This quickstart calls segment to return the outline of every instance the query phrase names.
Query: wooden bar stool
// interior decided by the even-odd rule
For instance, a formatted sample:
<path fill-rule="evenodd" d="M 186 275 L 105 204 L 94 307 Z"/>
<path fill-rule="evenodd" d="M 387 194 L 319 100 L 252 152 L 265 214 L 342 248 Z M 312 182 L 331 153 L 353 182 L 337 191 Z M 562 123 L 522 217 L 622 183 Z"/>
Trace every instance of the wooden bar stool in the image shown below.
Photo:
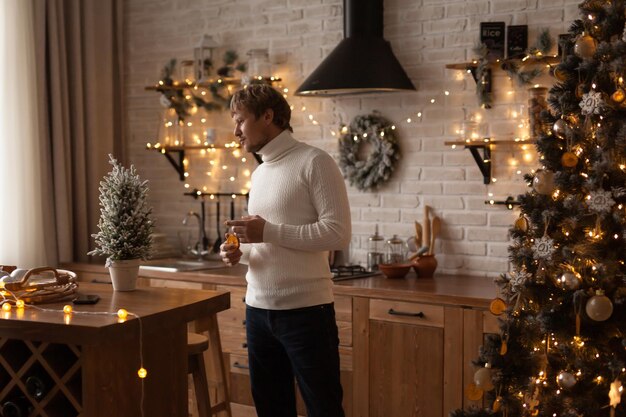
<path fill-rule="evenodd" d="M 223 370 L 219 374 L 223 377 L 221 383 L 224 392 L 221 400 L 212 407 L 207 376 L 207 370 L 204 358 L 204 351 L 210 348 L 209 338 L 201 334 L 197 333 L 187 332 L 187 339 L 188 365 L 188 373 L 192 375 L 193 379 L 194 389 L 199 417 L 208 417 L 217 416 L 220 411 L 225 411 L 227 416 L 231 417 L 231 413 L 227 387 L 225 379 L 225 372 L 223 361 L 221 357 L 221 348 L 219 343 L 212 343 L 212 350 L 220 349 L 220 363 L 215 365 Z M 212 332 L 209 332 L 209 337 L 212 337 Z M 210 355 L 214 358 L 216 355 Z"/>

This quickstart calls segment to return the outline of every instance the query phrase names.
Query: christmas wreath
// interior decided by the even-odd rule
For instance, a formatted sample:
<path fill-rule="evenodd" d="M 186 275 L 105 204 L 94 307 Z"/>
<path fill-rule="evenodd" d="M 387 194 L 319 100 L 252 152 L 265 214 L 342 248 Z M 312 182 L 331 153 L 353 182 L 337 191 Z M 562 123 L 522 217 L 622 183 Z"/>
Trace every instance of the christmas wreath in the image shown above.
<path fill-rule="evenodd" d="M 344 177 L 354 186 L 361 191 L 371 190 L 388 181 L 400 157 L 400 152 L 394 126 L 379 113 L 375 112 L 369 115 L 356 116 L 349 126 L 343 126 L 341 130 L 341 136 L 339 140 L 339 148 L 340 156 L 339 165 Z M 365 156 L 362 147 L 369 146 L 369 151 Z"/>

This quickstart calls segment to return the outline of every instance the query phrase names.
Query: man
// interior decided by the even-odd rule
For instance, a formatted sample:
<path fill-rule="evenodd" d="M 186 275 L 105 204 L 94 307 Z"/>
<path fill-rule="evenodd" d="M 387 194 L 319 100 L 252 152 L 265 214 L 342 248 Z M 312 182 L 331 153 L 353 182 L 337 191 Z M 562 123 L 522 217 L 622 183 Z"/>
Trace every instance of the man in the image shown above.
<path fill-rule="evenodd" d="M 294 376 L 305 402 L 308 417 L 343 417 L 342 392 L 339 376 L 338 334 L 335 319 L 332 284 L 328 261 L 328 251 L 347 247 L 351 236 L 351 223 L 349 205 L 344 182 L 336 163 L 326 152 L 293 139 L 291 133 L 289 105 L 279 92 L 267 85 L 251 85 L 235 93 L 231 102 L 231 114 L 235 124 L 234 134 L 246 151 L 259 153 L 264 161 L 253 173 L 248 209 L 249 216 L 225 222 L 239 239 L 248 256 L 246 307 L 246 327 L 252 392 L 258 417 L 296 417 Z M 224 243 L 220 248 L 223 262 L 233 266 L 241 260 L 242 252 L 236 245 Z"/>

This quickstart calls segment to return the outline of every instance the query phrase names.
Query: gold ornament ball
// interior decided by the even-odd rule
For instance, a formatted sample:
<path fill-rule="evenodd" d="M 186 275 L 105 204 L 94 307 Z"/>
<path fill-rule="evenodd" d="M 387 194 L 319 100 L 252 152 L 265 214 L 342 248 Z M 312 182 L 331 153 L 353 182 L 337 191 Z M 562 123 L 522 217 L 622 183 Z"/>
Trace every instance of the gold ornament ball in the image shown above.
<path fill-rule="evenodd" d="M 528 219 L 523 215 L 521 215 L 515 220 L 514 225 L 515 229 L 516 229 L 522 232 L 527 232 L 529 228 L 529 224 Z"/>
<path fill-rule="evenodd" d="M 614 102 L 618 103 L 622 103 L 626 97 L 626 96 L 625 92 L 621 89 L 617 89 L 611 96 L 611 98 Z"/>
<path fill-rule="evenodd" d="M 575 290 L 579 288 L 580 286 L 580 281 L 576 274 L 572 272 L 568 271 L 563 273 L 560 279 L 560 280 L 566 288 L 570 289 L 571 290 Z"/>
<path fill-rule="evenodd" d="M 590 298 L 587 302 L 585 308 L 586 313 L 592 320 L 597 321 L 604 321 L 611 317 L 613 310 L 613 305 L 610 299 L 600 290 L 598 290 L 595 295 Z"/>
<path fill-rule="evenodd" d="M 566 138 L 566 134 L 568 130 L 568 126 L 566 121 L 562 119 L 558 119 L 553 125 L 552 129 L 553 133 L 556 137 L 560 139 L 564 139 Z"/>
<path fill-rule="evenodd" d="M 570 152 L 566 152 L 562 155 L 561 160 L 561 162 L 564 167 L 570 168 L 575 167 L 578 163 L 578 158 L 574 153 Z"/>
<path fill-rule="evenodd" d="M 477 370 L 474 375 L 474 382 L 477 387 L 485 391 L 490 391 L 494 389 L 494 384 L 493 386 L 492 379 L 491 368 L 486 365 L 486 366 Z"/>
<path fill-rule="evenodd" d="M 582 58 L 592 58 L 596 51 L 597 47 L 597 43 L 595 39 L 591 36 L 583 34 L 576 40 L 574 47 L 574 53 L 578 56 Z"/>
<path fill-rule="evenodd" d="M 533 180 L 533 188 L 538 194 L 545 195 L 550 195 L 554 192 L 555 188 L 554 179 L 554 173 L 550 171 L 546 170 L 537 170 Z"/>
<path fill-rule="evenodd" d="M 564 371 L 561 371 L 557 376 L 557 384 L 562 388 L 567 388 L 565 389 L 571 388 L 575 385 L 577 381 L 574 375 L 568 372 Z"/>

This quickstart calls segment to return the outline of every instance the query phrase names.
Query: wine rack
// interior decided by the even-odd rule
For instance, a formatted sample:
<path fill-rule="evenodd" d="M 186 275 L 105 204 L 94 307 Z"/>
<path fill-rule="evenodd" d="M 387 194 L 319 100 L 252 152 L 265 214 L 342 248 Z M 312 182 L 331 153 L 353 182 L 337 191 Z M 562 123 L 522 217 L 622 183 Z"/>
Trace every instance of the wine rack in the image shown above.
<path fill-rule="evenodd" d="M 26 404 L 30 411 L 28 416 L 55 417 L 76 417 L 82 413 L 81 351 L 79 346 L 73 345 L 0 338 L 0 407 L 7 402 L 18 399 Z M 29 394 L 26 381 L 31 377 L 38 378 L 42 384 L 43 389 L 41 398 L 37 399 Z"/>

